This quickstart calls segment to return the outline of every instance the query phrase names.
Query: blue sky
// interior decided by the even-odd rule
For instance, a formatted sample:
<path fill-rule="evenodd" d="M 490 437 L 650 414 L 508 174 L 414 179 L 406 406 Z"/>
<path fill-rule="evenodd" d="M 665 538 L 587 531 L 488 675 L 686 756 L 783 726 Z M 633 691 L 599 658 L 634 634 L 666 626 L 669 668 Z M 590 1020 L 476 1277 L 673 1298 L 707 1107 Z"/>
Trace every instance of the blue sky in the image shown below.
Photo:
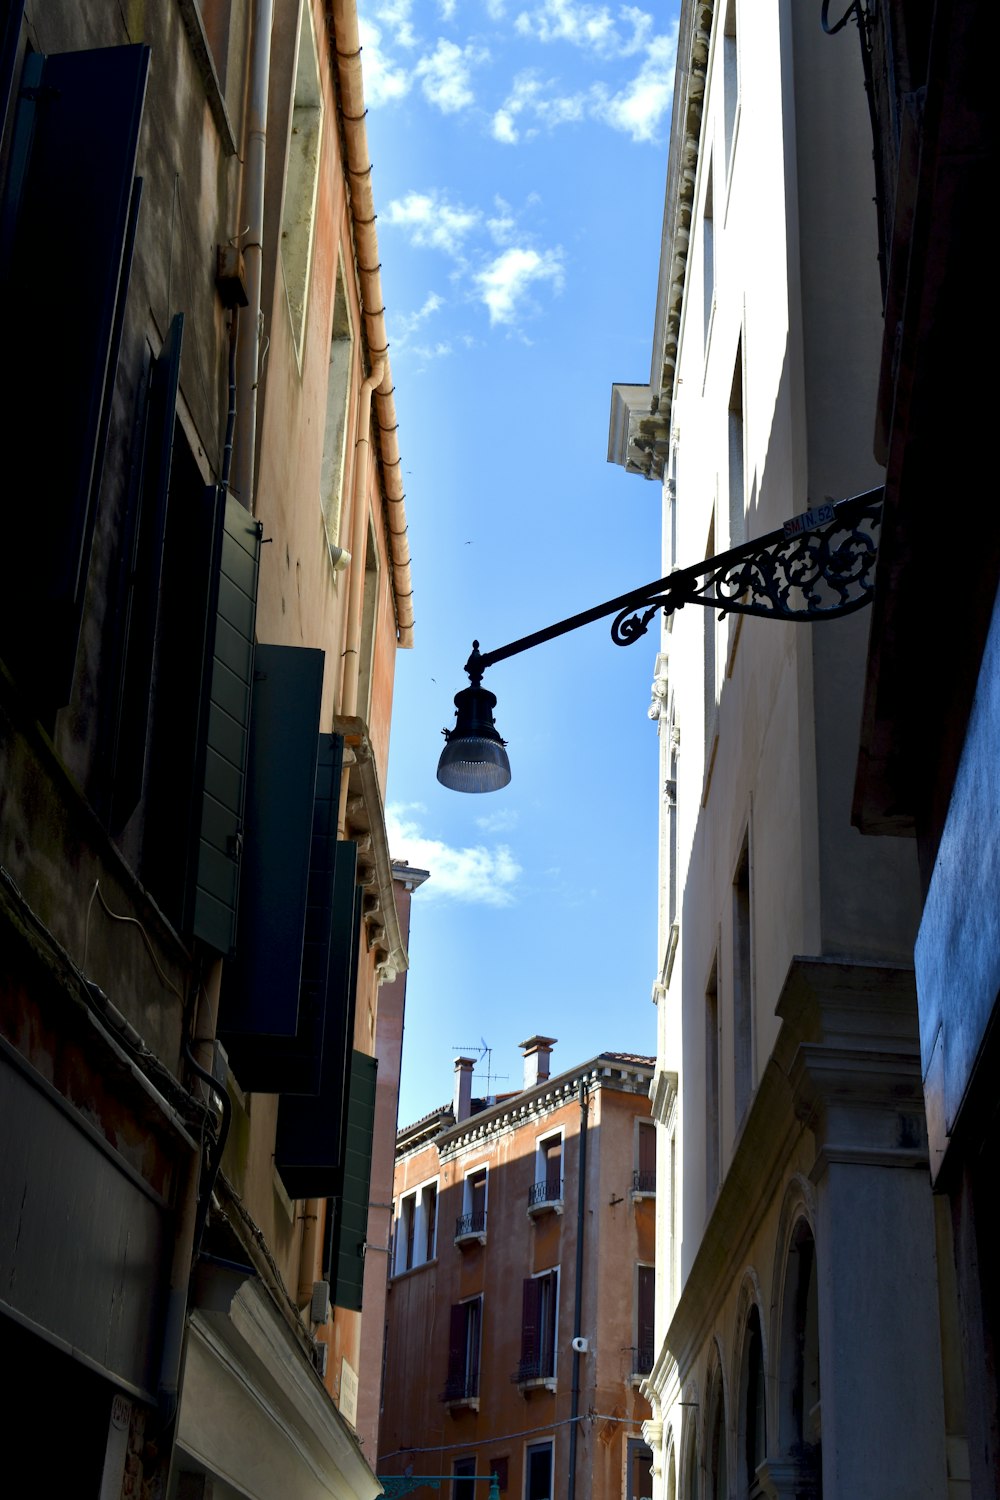
<path fill-rule="evenodd" d="M 659 576 L 659 488 L 606 463 L 611 383 L 648 379 L 676 36 L 676 9 L 505 0 L 362 0 L 361 13 L 367 119 L 413 562 L 417 645 L 398 656 L 387 806 L 392 854 L 432 871 L 413 903 L 400 1121 L 406 1123 L 451 1097 L 453 1056 L 482 1042 L 492 1047 L 492 1093 L 521 1085 L 520 1041 L 538 1031 L 558 1038 L 553 1068 L 567 1068 L 603 1049 L 655 1052 L 657 761 L 655 728 L 648 718 L 657 630 L 629 649 L 616 648 L 604 621 L 496 666 L 486 676 L 514 774 L 505 791 L 476 797 L 447 792 L 434 775 L 473 637 L 488 650 Z M 484 1061 L 476 1092 L 488 1092 Z"/>

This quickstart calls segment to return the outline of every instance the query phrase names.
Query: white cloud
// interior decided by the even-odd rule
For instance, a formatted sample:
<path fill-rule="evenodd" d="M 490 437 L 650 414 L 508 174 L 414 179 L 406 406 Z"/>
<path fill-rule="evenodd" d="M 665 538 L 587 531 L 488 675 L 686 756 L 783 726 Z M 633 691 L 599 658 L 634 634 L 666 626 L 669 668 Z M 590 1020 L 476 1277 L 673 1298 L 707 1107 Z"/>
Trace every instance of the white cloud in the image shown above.
<path fill-rule="evenodd" d="M 520 817 L 515 809 L 504 808 L 500 810 L 475 818 L 476 826 L 485 832 L 492 833 L 508 831 L 516 826 Z"/>
<path fill-rule="evenodd" d="M 365 102 L 374 108 L 402 97 L 409 91 L 411 81 L 405 70 L 392 65 L 381 50 L 381 32 L 377 27 L 363 20 L 359 20 L 359 35 L 362 47 Z"/>
<path fill-rule="evenodd" d="M 594 109 L 595 114 L 613 128 L 629 134 L 635 142 L 648 142 L 655 139 L 657 131 L 669 108 L 672 95 L 677 36 L 676 25 L 672 34 L 655 37 L 646 50 L 646 55 L 638 73 L 623 89 L 614 94 L 602 93 Z"/>
<path fill-rule="evenodd" d="M 457 0 L 438 0 L 438 6 L 439 12 L 443 19 L 449 20 L 454 17 L 457 7 Z"/>
<path fill-rule="evenodd" d="M 494 114 L 491 128 L 493 136 L 497 141 L 506 144 L 516 144 L 519 138 L 519 134 L 514 124 L 513 115 L 509 109 L 502 108 Z"/>
<path fill-rule="evenodd" d="M 477 209 L 468 209 L 461 205 L 450 203 L 445 196 L 435 190 L 429 193 L 408 192 L 403 199 L 393 200 L 380 216 L 380 221 L 403 228 L 413 245 L 422 248 L 433 248 L 457 258 L 461 255 L 465 238 L 481 224 L 483 214 Z"/>
<path fill-rule="evenodd" d="M 508 243 L 514 234 L 516 227 L 516 222 L 509 204 L 498 195 L 494 200 L 495 214 L 486 220 L 486 225 L 495 243 L 502 245 Z"/>
<path fill-rule="evenodd" d="M 411 48 L 418 44 L 411 20 L 412 0 L 384 0 L 375 9 L 376 16 L 391 32 L 393 45 Z"/>
<path fill-rule="evenodd" d="M 558 293 L 562 288 L 564 278 L 561 249 L 540 252 L 530 248 L 510 247 L 474 277 L 481 299 L 488 309 L 491 325 L 514 323 L 532 284 L 541 281 L 549 281 Z"/>
<path fill-rule="evenodd" d="M 676 25 L 670 34 L 655 37 L 646 45 L 639 72 L 615 93 L 604 83 L 594 83 L 586 90 L 573 93 L 559 93 L 557 80 L 544 80 L 531 68 L 516 75 L 506 98 L 493 116 L 492 134 L 500 143 L 513 144 L 529 139 L 538 131 L 525 125 L 529 119 L 548 129 L 593 118 L 630 136 L 636 142 L 653 142 L 669 108 L 672 95 L 677 35 Z"/>
<path fill-rule="evenodd" d="M 420 79 L 422 90 L 427 100 L 445 113 L 454 113 L 475 103 L 475 96 L 471 86 L 471 69 L 488 59 L 488 52 L 471 43 L 462 48 L 447 39 L 439 38 L 434 52 L 426 55 L 418 62 L 415 72 Z"/>
<path fill-rule="evenodd" d="M 534 10 L 520 12 L 515 21 L 515 29 L 521 36 L 534 39 L 544 44 L 563 41 L 603 57 L 625 57 L 638 52 L 648 41 L 653 29 L 653 16 L 634 6 L 621 6 L 618 12 L 620 27 L 607 6 L 576 3 L 572 0 L 543 0 Z"/>
<path fill-rule="evenodd" d="M 495 906 L 508 906 L 515 900 L 515 889 L 522 870 L 510 848 L 502 843 L 490 849 L 484 844 L 459 848 L 425 834 L 420 817 L 426 812 L 421 804 L 390 804 L 386 808 L 386 821 L 389 843 L 394 859 L 404 859 L 416 867 L 430 870 L 431 878 L 421 899 L 449 899 L 454 901 Z"/>
<path fill-rule="evenodd" d="M 504 17 L 506 12 L 504 0 L 485 0 L 485 6 L 488 16 L 495 21 L 499 21 Z"/>

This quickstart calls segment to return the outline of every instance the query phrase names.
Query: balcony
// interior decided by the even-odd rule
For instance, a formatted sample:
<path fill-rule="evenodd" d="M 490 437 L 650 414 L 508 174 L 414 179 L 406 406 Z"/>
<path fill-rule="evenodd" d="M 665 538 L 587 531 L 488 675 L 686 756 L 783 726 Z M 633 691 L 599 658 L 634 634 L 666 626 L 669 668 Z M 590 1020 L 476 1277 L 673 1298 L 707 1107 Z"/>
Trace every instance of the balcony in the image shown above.
<path fill-rule="evenodd" d="M 633 1198 L 649 1196 L 655 1196 L 656 1190 L 656 1174 L 655 1169 L 650 1171 L 633 1171 L 632 1176 L 633 1180 L 631 1193 Z"/>
<path fill-rule="evenodd" d="M 439 1399 L 451 1411 L 468 1410 L 478 1412 L 480 1408 L 478 1385 L 478 1370 L 464 1377 L 449 1377 Z"/>
<path fill-rule="evenodd" d="M 631 1358 L 631 1373 L 633 1382 L 637 1383 L 649 1375 L 655 1362 L 655 1350 L 652 1340 L 630 1348 L 625 1351 Z"/>
<path fill-rule="evenodd" d="M 517 1384 L 522 1394 L 526 1395 L 533 1390 L 542 1389 L 552 1392 L 556 1392 L 557 1386 L 554 1368 L 554 1355 L 550 1353 L 530 1358 L 522 1358 L 517 1369 L 511 1376 L 511 1382 Z"/>
<path fill-rule="evenodd" d="M 485 1245 L 486 1241 L 486 1210 L 481 1210 L 464 1214 L 456 1219 L 455 1238 L 455 1244 L 461 1246 L 473 1243 Z"/>
<path fill-rule="evenodd" d="M 563 1183 L 561 1178 L 548 1178 L 534 1183 L 529 1189 L 527 1213 L 532 1218 L 547 1212 L 563 1213 Z"/>

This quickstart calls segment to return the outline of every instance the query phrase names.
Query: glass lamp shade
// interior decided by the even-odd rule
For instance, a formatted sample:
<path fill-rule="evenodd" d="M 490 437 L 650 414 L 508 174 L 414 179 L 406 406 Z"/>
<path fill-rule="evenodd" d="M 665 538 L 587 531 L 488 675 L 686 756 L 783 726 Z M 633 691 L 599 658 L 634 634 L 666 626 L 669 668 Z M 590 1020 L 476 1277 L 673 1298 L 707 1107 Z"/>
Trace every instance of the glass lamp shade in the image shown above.
<path fill-rule="evenodd" d="M 436 776 L 440 783 L 452 790 L 470 793 L 482 793 L 500 789 L 511 781 L 511 772 L 504 742 L 495 728 L 492 712 L 496 705 L 496 696 L 480 686 L 472 686 L 455 695 L 456 723 L 454 730 L 444 732 L 447 742 L 439 760 Z"/>

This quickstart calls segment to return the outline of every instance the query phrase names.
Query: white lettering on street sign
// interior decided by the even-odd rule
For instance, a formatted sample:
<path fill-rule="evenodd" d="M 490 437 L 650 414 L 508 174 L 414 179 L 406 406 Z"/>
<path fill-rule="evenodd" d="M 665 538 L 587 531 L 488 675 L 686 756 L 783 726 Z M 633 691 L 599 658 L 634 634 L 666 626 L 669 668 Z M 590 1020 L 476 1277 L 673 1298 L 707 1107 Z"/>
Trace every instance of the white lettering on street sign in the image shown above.
<path fill-rule="evenodd" d="M 833 505 L 828 503 L 808 510 L 784 522 L 783 529 L 786 538 L 790 538 L 813 530 L 834 520 L 835 514 Z"/>

